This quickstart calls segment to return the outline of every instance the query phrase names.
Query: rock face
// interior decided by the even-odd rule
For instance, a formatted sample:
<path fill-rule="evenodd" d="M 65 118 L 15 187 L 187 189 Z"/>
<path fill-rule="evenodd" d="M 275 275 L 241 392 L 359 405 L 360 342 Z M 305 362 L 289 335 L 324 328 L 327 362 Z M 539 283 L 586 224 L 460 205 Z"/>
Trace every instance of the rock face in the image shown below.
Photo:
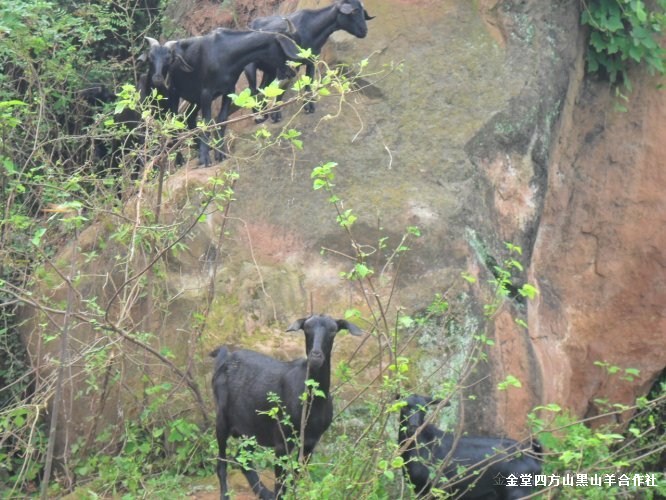
<path fill-rule="evenodd" d="M 666 258 L 664 150 L 659 148 L 666 102 L 651 79 L 639 77 L 627 113 L 615 113 L 607 86 L 583 79 L 584 46 L 577 1 L 366 0 L 370 31 L 364 40 L 336 32 L 324 53 L 327 62 L 353 62 L 371 56 L 360 90 L 340 100 L 332 97 L 318 103 L 316 114 L 297 116 L 290 126 L 300 131 L 305 150 L 296 152 L 287 144 L 264 153 L 251 137 L 257 126 L 242 123 L 229 132 L 233 157 L 219 167 L 240 171 L 229 216 L 216 213 L 197 225 L 183 252 L 166 256 L 164 272 L 156 280 L 168 306 L 144 326 L 175 353 L 175 363 L 196 378 L 209 369 L 201 358 L 192 366 L 190 353 L 205 354 L 206 347 L 225 342 L 252 346 L 286 358 L 302 354 L 302 346 L 275 332 L 310 310 L 339 315 L 348 307 L 363 308 L 361 291 L 338 277 L 352 266 L 344 256 L 354 251 L 324 192 L 312 190 L 311 168 L 328 161 L 337 162 L 335 192 L 358 217 L 352 231 L 358 244 L 373 251 L 378 270 L 390 260 L 377 241 L 385 236 L 389 245 L 397 245 L 406 226 L 418 226 L 422 234 L 399 267 L 387 266 L 386 275 L 398 279 L 390 310 L 423 311 L 437 292 L 449 291 L 450 299 L 468 298 L 454 329 L 463 340 L 483 331 L 496 341 L 473 389 L 478 399 L 465 405 L 466 425 L 477 433 L 490 432 L 522 437 L 527 412 L 537 404 L 560 403 L 580 417 L 595 414 L 595 397 L 626 403 L 645 392 L 666 363 Z M 528 272 L 517 277 L 535 284 L 541 293 L 528 305 L 508 299 L 486 320 L 481 306 L 494 298 L 488 283 L 495 265 L 508 257 L 504 241 L 523 248 L 521 260 Z M 186 167 L 169 178 L 167 220 L 197 206 L 186 196 L 215 172 Z M 435 388 L 439 380 L 426 374 L 450 340 L 444 328 L 420 340 L 418 391 Z M 112 229 L 100 222 L 82 234 L 82 251 L 96 251 L 113 268 L 114 249 L 98 247 Z M 99 263 L 86 269 L 90 296 L 111 297 L 108 274 L 99 273 Z M 39 320 L 25 334 L 37 364 L 57 348 L 41 344 Z M 642 370 L 632 384 L 609 376 L 594 361 Z M 213 289 L 207 330 L 197 334 L 192 315 Z M 69 414 L 72 429 L 92 435 L 88 420 Z M 498 393 L 497 383 L 512 374 L 523 386 Z M 105 409 L 107 421 L 118 421 L 123 402 Z M 462 270 L 479 279 L 475 286 L 460 283 Z M 87 413 L 98 411 L 94 398 L 81 397 Z M 149 304 L 142 301 L 133 313 L 138 323 Z M 516 325 L 515 318 L 526 320 L 528 329 Z M 372 356 L 372 341 L 361 346 Z M 211 281 L 211 261 L 219 267 Z M 55 262 L 68 262 L 64 252 Z"/>
<path fill-rule="evenodd" d="M 636 396 L 645 394 L 654 380 L 664 369 L 666 358 L 666 231 L 666 200 L 663 195 L 666 179 L 663 142 L 666 98 L 654 79 L 639 76 L 626 113 L 613 112 L 613 99 L 604 84 L 586 81 L 577 92 L 567 111 L 559 140 L 549 168 L 549 184 L 531 266 L 531 274 L 543 292 L 529 316 L 535 349 L 539 356 L 543 373 L 559 373 L 543 382 L 543 399 L 560 401 L 579 416 L 593 416 L 604 411 L 593 401 L 606 398 L 630 405 Z M 609 376 L 603 367 L 595 366 L 595 361 L 640 370 L 640 378 L 630 383 L 618 376 Z"/>

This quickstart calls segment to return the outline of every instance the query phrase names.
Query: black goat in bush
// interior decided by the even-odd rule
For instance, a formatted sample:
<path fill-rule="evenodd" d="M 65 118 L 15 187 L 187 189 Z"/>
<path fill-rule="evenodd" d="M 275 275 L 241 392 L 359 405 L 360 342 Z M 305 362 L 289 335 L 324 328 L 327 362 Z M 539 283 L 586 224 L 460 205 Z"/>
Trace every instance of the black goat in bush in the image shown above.
<path fill-rule="evenodd" d="M 445 433 L 432 424 L 426 423 L 426 408 L 440 401 L 424 396 L 412 395 L 404 400 L 405 405 L 401 408 L 398 441 L 403 450 L 402 456 L 406 475 L 415 488 L 416 494 L 425 498 L 434 486 L 460 498 L 473 499 L 515 499 L 530 495 L 532 486 L 521 486 L 521 476 L 529 475 L 529 485 L 534 484 L 535 476 L 541 472 L 540 462 L 530 454 L 542 451 L 537 442 L 527 449 L 515 440 L 504 438 L 462 436 L 458 438 L 451 433 Z M 516 486 L 507 485 L 507 479 L 511 474 L 516 480 Z M 460 466 L 467 469 L 459 474 Z"/>
<path fill-rule="evenodd" d="M 136 158 L 130 158 L 130 153 L 138 148 L 143 141 L 143 133 L 138 131 L 142 122 L 141 114 L 137 111 L 126 107 L 119 112 L 112 115 L 116 126 L 112 131 L 107 128 L 100 130 L 95 128 L 101 126 L 95 115 L 103 112 L 118 100 L 118 96 L 110 89 L 103 84 L 98 84 L 89 87 L 79 92 L 79 103 L 85 109 L 77 108 L 71 113 L 79 120 L 83 121 L 86 126 L 94 128 L 88 134 L 92 137 L 93 153 L 91 160 L 95 167 L 96 174 L 104 179 L 113 178 L 117 187 L 117 196 L 122 199 L 120 180 L 130 171 L 130 179 L 136 179 L 142 167 L 141 161 Z M 141 80 L 138 85 L 142 85 Z"/>
<path fill-rule="evenodd" d="M 303 413 L 303 403 L 301 396 L 307 391 L 305 380 L 313 380 L 324 396 L 309 397 L 305 415 L 303 453 L 307 460 L 322 435 L 330 425 L 333 411 L 332 398 L 329 393 L 330 385 L 331 353 L 336 333 L 345 328 L 353 335 L 360 335 L 361 331 L 353 324 L 345 320 L 336 320 L 324 315 L 315 315 L 295 321 L 286 331 L 304 330 L 307 358 L 284 362 L 250 350 L 241 350 L 231 353 L 223 346 L 210 353 L 215 357 L 215 369 L 213 377 L 213 387 L 217 410 L 216 433 L 219 448 L 217 470 L 221 491 L 221 498 L 228 498 L 226 478 L 227 472 L 226 445 L 228 437 L 254 437 L 259 445 L 274 448 L 278 461 L 275 466 L 276 486 L 275 491 L 278 498 L 283 492 L 285 473 L 279 462 L 280 458 L 290 453 L 294 445 L 293 439 L 300 436 Z M 262 483 L 254 467 L 250 464 L 242 469 L 254 492 L 263 499 L 273 498 L 273 494 Z M 278 404 L 281 410 L 275 418 L 266 414 Z M 279 397 L 279 404 L 270 399 L 271 393 Z"/>
<path fill-rule="evenodd" d="M 150 96 L 154 88 L 163 98 L 158 103 L 160 112 L 164 113 L 170 110 L 177 113 L 178 102 L 174 103 L 170 102 L 169 99 L 171 92 L 169 86 L 169 72 L 174 59 L 173 49 L 174 41 L 168 42 L 163 45 L 159 43 L 156 39 L 149 37 L 144 38 L 149 43 L 148 50 L 139 56 L 138 61 L 147 65 L 146 72 L 140 76 L 138 88 L 142 100 Z M 194 120 L 192 128 L 197 124 Z"/>
<path fill-rule="evenodd" d="M 144 91 L 148 91 L 152 88 L 157 89 L 162 96 L 167 97 L 169 93 L 167 88 L 168 72 L 173 60 L 173 52 L 167 44 L 162 45 L 156 39 L 149 37 L 144 38 L 149 43 L 148 50 L 139 56 L 138 61 L 147 64 L 146 79 Z"/>
<path fill-rule="evenodd" d="M 222 105 L 216 120 L 217 123 L 225 122 L 229 115 L 231 100 L 228 95 L 234 91 L 236 83 L 245 66 L 252 62 L 263 64 L 270 60 L 283 65 L 287 59 L 297 58 L 297 48 L 292 39 L 283 34 L 251 31 L 237 31 L 219 28 L 209 34 L 166 43 L 165 46 L 172 51 L 173 61 L 170 65 L 169 97 L 173 111 L 177 110 L 179 98 L 185 99 L 201 110 L 204 122 L 209 123 L 211 119 L 211 103 L 217 97 L 222 95 Z M 200 162 L 205 166 L 210 166 L 209 146 L 205 136 L 200 142 Z M 216 159 L 220 160 L 225 157 L 221 149 L 216 149 Z M 188 123 L 197 115 L 193 109 L 189 114 Z M 224 136 L 224 124 L 219 131 L 220 141 Z"/>
<path fill-rule="evenodd" d="M 297 11 L 285 17 L 279 16 L 272 16 L 257 18 L 250 23 L 250 29 L 266 32 L 279 32 L 292 37 L 298 45 L 304 49 L 310 49 L 313 55 L 319 55 L 323 46 L 333 32 L 343 30 L 359 38 L 364 38 L 368 31 L 366 20 L 373 19 L 364 8 L 361 0 L 336 0 L 332 5 L 316 10 L 305 9 Z M 277 77 L 281 78 L 286 69 L 283 61 L 277 60 L 254 61 L 245 68 L 245 74 L 253 95 L 257 94 L 257 80 L 256 75 L 257 69 L 263 70 L 263 78 L 260 86 L 264 87 Z M 312 61 L 307 59 L 303 60 L 290 58 L 303 62 L 306 68 L 306 73 L 311 82 L 314 77 L 314 65 Z M 315 109 L 314 103 L 310 101 L 304 107 L 305 113 L 312 113 Z M 281 111 L 272 112 L 271 117 L 275 123 L 281 120 Z M 266 119 L 260 117 L 255 120 L 260 122 Z"/>

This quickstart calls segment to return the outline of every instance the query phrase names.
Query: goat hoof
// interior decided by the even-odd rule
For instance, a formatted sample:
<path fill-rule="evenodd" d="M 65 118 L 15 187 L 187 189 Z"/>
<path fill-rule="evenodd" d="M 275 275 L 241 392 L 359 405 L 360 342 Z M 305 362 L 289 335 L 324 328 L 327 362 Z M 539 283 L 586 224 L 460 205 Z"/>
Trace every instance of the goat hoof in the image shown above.
<path fill-rule="evenodd" d="M 304 106 L 304 110 L 306 114 L 314 113 L 315 109 L 315 105 L 312 103 L 308 103 Z"/>
<path fill-rule="evenodd" d="M 262 123 L 266 121 L 268 117 L 264 115 L 262 115 L 254 118 L 255 123 L 258 124 Z"/>
<path fill-rule="evenodd" d="M 273 123 L 278 123 L 282 120 L 282 116 L 281 112 L 276 112 L 271 115 L 271 119 Z"/>

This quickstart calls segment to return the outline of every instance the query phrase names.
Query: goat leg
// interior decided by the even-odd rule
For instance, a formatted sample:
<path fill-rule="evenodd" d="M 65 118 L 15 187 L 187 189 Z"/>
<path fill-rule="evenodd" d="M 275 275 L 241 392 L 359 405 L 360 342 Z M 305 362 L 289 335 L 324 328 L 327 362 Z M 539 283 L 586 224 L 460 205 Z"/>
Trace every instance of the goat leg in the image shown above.
<path fill-rule="evenodd" d="M 230 110 L 231 100 L 228 96 L 223 96 L 222 101 L 222 105 L 216 121 L 219 126 L 218 132 L 219 144 L 216 144 L 215 151 L 215 159 L 220 162 L 226 158 L 224 137 L 226 128 L 226 122 L 228 118 Z"/>
<path fill-rule="evenodd" d="M 251 63 L 246 66 L 244 70 L 244 74 L 248 82 L 248 87 L 250 90 L 252 96 L 256 96 L 258 92 L 256 75 L 258 69 L 256 63 Z M 263 123 L 267 119 L 267 115 L 263 113 L 257 115 L 254 119 L 255 123 L 258 124 Z M 260 107 L 256 107 L 252 109 L 255 113 L 259 113 L 262 111 Z M 264 74 L 264 78 L 262 81 L 262 86 L 264 85 L 265 73 Z"/>
<path fill-rule="evenodd" d="M 275 451 L 276 460 L 274 468 L 275 476 L 275 499 L 280 500 L 285 493 L 288 486 L 285 485 L 287 473 L 283 466 L 284 460 L 288 459 L 289 455 L 288 450 L 280 446 L 276 446 Z"/>
<path fill-rule="evenodd" d="M 273 493 L 264 485 L 254 467 L 253 463 L 248 461 L 245 466 L 241 466 L 242 472 L 253 491 L 261 500 L 273 500 L 275 497 Z"/>
<path fill-rule="evenodd" d="M 262 79 L 262 88 L 274 81 L 278 76 L 276 70 L 269 73 L 265 73 L 263 81 Z M 270 113 L 271 121 L 274 123 L 279 123 L 282 119 L 282 113 L 280 108 Z M 283 96 L 284 98 L 284 93 Z"/>
<path fill-rule="evenodd" d="M 199 156 L 200 164 L 205 167 L 209 167 L 211 165 L 209 154 L 208 133 L 202 131 L 200 139 L 199 150 Z M 208 125 L 211 121 L 211 113 L 212 97 L 208 91 L 202 91 L 201 98 L 200 107 L 204 124 Z"/>
<path fill-rule="evenodd" d="M 261 480 L 258 474 L 254 469 L 247 469 L 243 468 L 242 471 L 246 479 L 251 486 L 252 490 L 261 500 L 273 500 L 275 497 L 272 491 L 264 485 Z"/>
<path fill-rule="evenodd" d="M 303 108 L 306 114 L 314 113 L 315 109 L 315 105 L 311 98 L 311 86 L 308 84 L 306 87 L 306 99 L 308 99 Z M 306 67 L 306 74 L 309 78 L 310 82 L 314 81 L 315 68 L 313 63 L 310 60 L 305 63 Z"/>
<path fill-rule="evenodd" d="M 227 469 L 226 448 L 227 434 L 220 428 L 219 423 L 216 430 L 218 445 L 218 450 L 217 473 L 220 486 L 220 500 L 228 500 L 229 498 L 227 487 Z"/>

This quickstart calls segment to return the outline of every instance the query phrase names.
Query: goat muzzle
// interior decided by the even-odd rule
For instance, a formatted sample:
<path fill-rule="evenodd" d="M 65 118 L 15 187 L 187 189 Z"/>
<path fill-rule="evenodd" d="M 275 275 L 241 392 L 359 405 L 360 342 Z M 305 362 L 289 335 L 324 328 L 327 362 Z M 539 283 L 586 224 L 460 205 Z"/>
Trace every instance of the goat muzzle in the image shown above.
<path fill-rule="evenodd" d="M 162 74 L 156 74 L 152 76 L 152 85 L 155 87 L 164 87 L 165 85 L 165 80 Z"/>
<path fill-rule="evenodd" d="M 325 358 L 324 354 L 320 351 L 311 351 L 308 357 L 308 364 L 310 368 L 318 369 L 323 365 Z"/>

